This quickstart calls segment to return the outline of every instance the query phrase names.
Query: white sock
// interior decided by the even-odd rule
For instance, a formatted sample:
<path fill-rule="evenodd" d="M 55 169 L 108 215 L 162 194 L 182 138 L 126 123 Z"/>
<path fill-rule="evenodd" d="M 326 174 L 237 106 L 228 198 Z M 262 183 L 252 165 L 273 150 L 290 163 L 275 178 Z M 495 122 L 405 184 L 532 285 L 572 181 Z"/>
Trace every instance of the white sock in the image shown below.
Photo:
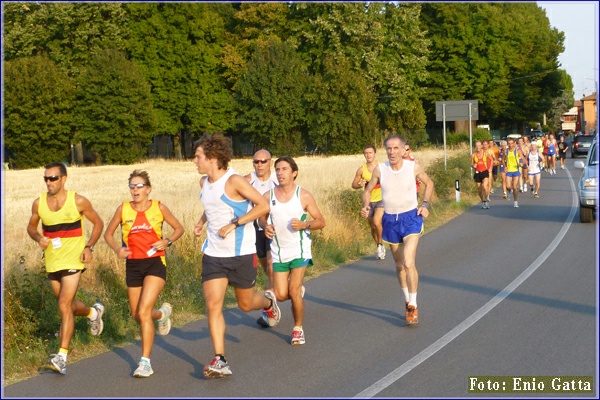
<path fill-rule="evenodd" d="M 150 364 L 150 359 L 145 357 L 141 357 L 140 360 L 140 362 L 145 362 L 149 364 Z"/>
<path fill-rule="evenodd" d="M 409 293 L 409 305 L 411 305 L 415 306 L 416 309 L 417 307 L 417 292 L 413 293 Z"/>
<path fill-rule="evenodd" d="M 402 291 L 403 291 L 405 297 L 405 301 L 409 302 L 408 301 L 410 300 L 409 291 L 408 293 L 408 288 L 406 287 L 402 287 Z"/>

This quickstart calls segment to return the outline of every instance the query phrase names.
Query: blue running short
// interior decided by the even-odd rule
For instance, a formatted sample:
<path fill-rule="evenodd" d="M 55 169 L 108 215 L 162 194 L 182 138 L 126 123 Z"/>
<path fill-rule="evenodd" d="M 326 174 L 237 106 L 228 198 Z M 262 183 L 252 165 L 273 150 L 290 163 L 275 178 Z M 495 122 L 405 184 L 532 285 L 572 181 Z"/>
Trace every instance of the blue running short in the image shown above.
<path fill-rule="evenodd" d="M 417 208 L 400 214 L 389 214 L 384 212 L 382 223 L 383 228 L 382 237 L 383 241 L 389 244 L 396 245 L 403 243 L 403 239 L 411 235 L 422 235 L 424 228 L 424 223 L 422 215 L 417 215 Z"/>

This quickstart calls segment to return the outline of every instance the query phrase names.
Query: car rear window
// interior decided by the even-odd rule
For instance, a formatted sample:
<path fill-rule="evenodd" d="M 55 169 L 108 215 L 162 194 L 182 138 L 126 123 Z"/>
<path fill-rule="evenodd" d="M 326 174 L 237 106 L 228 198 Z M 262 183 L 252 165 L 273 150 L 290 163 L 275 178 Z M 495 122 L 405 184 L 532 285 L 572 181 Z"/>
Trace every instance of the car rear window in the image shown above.
<path fill-rule="evenodd" d="M 592 142 L 594 138 L 593 136 L 579 136 L 578 138 L 577 136 L 577 141 L 580 142 Z"/>

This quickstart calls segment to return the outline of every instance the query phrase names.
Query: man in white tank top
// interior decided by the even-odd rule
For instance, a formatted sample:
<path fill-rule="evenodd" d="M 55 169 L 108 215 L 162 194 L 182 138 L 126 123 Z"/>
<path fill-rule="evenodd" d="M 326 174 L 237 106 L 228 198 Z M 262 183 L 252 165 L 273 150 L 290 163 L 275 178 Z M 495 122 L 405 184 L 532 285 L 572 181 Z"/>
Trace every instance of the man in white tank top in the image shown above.
<path fill-rule="evenodd" d="M 254 171 L 245 176 L 246 180 L 262 195 L 278 184 L 275 172 L 271 169 L 272 165 L 272 156 L 270 152 L 264 149 L 256 151 L 253 157 L 253 163 Z M 273 280 L 272 259 L 270 253 L 269 241 L 266 237 L 263 229 L 258 224 L 258 219 L 253 224 L 255 229 L 256 239 L 256 255 L 266 275 L 267 279 L 266 290 L 273 291 Z M 269 327 L 268 314 L 264 313 L 258 318 L 257 323 L 263 327 Z"/>
<path fill-rule="evenodd" d="M 395 135 L 387 138 L 384 144 L 387 152 L 388 162 L 380 164 L 373 172 L 373 176 L 363 194 L 363 207 L 360 215 L 365 218 L 369 215 L 370 199 L 370 193 L 377 184 L 381 185 L 384 205 L 383 228 L 382 240 L 389 244 L 395 261 L 398 278 L 405 297 L 405 319 L 407 324 L 418 324 L 417 292 L 418 284 L 418 273 L 416 267 L 416 256 L 419 239 L 423 231 L 423 219 L 429 215 L 429 202 L 433 194 L 434 185 L 419 162 L 403 159 L 406 141 Z M 419 206 L 415 195 L 417 178 L 425 187 L 422 204 Z M 405 244 L 401 249 L 400 244 Z"/>
<path fill-rule="evenodd" d="M 208 325 L 215 355 L 211 363 L 204 367 L 204 377 L 209 378 L 220 378 L 232 374 L 224 355 L 225 351 L 225 322 L 223 314 L 223 307 L 227 285 L 233 285 L 239 308 L 245 312 L 262 309 L 268 313 L 274 325 L 279 322 L 280 314 L 275 297 L 272 292 L 267 292 L 264 296 L 254 291 L 256 272 L 254 265 L 255 243 L 255 232 L 252 222 L 269 211 L 269 206 L 265 198 L 240 175 L 227 166 L 233 156 L 231 139 L 220 134 L 206 135 L 194 144 L 195 157 L 194 162 L 200 174 L 205 175 L 200 181 L 201 188 L 200 197 L 204 207 L 204 213 L 194 228 L 194 235 L 199 236 L 207 223 L 206 239 L 202 247 L 203 255 L 201 276 L 208 320 Z"/>
<path fill-rule="evenodd" d="M 295 184 L 295 180 L 298 174 L 298 167 L 294 160 L 287 155 L 276 160 L 275 169 L 279 184 L 264 195 L 265 200 L 269 200 L 270 210 L 268 215 L 261 216 L 259 222 L 266 235 L 271 241 L 271 254 L 273 259 L 274 287 L 277 300 L 282 301 L 290 299 L 292 304 L 292 310 L 295 324 L 291 336 L 291 345 L 300 345 L 305 343 L 305 337 L 303 327 L 304 308 L 302 284 L 306 268 L 313 266 L 310 231 L 325 228 L 325 221 L 311 193 Z M 306 218 L 311 217 L 310 221 Z"/>

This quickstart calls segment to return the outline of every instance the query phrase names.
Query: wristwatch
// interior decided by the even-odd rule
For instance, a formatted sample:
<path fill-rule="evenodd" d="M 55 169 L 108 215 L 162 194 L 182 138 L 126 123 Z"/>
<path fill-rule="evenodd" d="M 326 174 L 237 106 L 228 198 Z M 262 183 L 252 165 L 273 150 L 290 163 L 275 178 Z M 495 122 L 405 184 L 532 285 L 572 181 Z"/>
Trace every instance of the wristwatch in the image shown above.
<path fill-rule="evenodd" d="M 94 245 L 87 245 L 83 248 L 89 248 L 91 252 L 92 251 L 93 253 L 94 249 Z"/>
<path fill-rule="evenodd" d="M 170 247 L 173 243 L 171 239 L 170 238 L 166 238 L 166 239 L 168 242 L 168 247 Z"/>
<path fill-rule="evenodd" d="M 235 227 L 239 227 L 239 221 L 238 223 L 239 218 L 237 217 L 234 218 L 229 222 L 235 225 Z"/>

